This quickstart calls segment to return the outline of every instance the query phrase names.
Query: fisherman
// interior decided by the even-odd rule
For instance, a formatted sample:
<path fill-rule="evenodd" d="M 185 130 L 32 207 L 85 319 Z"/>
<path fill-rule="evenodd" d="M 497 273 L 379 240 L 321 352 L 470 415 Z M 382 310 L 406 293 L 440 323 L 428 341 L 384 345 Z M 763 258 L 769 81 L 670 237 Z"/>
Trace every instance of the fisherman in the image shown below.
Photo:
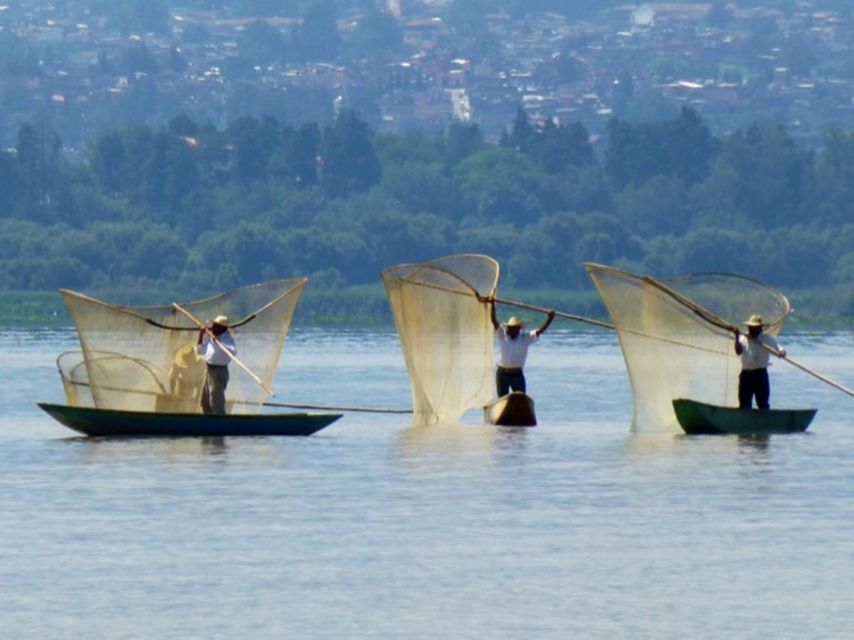
<path fill-rule="evenodd" d="M 169 371 L 169 395 L 185 399 L 191 399 L 196 397 L 201 387 L 203 361 L 199 356 L 196 349 L 191 345 L 184 344 L 175 351 Z"/>
<path fill-rule="evenodd" d="M 203 412 L 207 414 L 225 414 L 225 392 L 229 379 L 228 365 L 232 356 L 236 355 L 236 345 L 228 330 L 228 317 L 219 314 L 214 320 L 209 330 L 202 328 L 199 334 L 197 344 L 197 352 L 206 362 L 206 378 L 201 401 Z M 212 339 L 211 334 L 217 339 Z"/>
<path fill-rule="evenodd" d="M 754 395 L 759 409 L 770 409 L 770 387 L 767 370 L 770 353 L 774 353 L 782 358 L 786 358 L 786 351 L 781 348 L 773 336 L 763 333 L 763 325 L 761 316 L 757 314 L 752 314 L 746 323 L 749 332 L 746 336 L 737 328 L 735 328 L 735 353 L 741 356 L 742 369 L 739 376 L 739 386 L 738 391 L 739 405 L 740 409 L 750 409 Z"/>
<path fill-rule="evenodd" d="M 499 345 L 499 353 L 496 374 L 496 383 L 498 398 L 506 395 L 512 390 L 526 392 L 526 383 L 523 370 L 527 355 L 529 345 L 537 341 L 541 334 L 545 332 L 555 317 L 555 310 L 550 310 L 541 326 L 535 330 L 526 332 L 522 331 L 525 325 L 515 317 L 511 317 L 506 325 L 499 322 L 496 315 L 494 296 L 483 299 L 490 304 L 491 314 L 491 321 L 495 330 L 495 335 Z"/>

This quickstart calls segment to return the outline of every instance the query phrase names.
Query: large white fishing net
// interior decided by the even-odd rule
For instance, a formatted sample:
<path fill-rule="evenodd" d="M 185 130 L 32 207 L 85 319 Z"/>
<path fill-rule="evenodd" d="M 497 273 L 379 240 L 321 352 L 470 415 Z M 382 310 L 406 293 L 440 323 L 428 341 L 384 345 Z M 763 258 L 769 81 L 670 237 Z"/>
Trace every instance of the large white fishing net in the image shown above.
<path fill-rule="evenodd" d="M 82 351 L 63 354 L 57 361 L 68 406 L 92 406 L 105 409 L 189 413 L 199 413 L 205 365 L 195 352 L 199 326 L 172 306 L 125 307 L 109 304 L 75 292 L 62 289 L 62 294 L 76 327 Z M 235 340 L 239 360 L 270 388 L 296 305 L 306 281 L 304 277 L 271 281 L 241 288 L 199 301 L 179 305 L 208 326 L 217 315 L 228 315 L 231 333 Z M 260 384 L 232 362 L 226 396 L 228 412 L 257 414 L 268 394 Z"/>
<path fill-rule="evenodd" d="M 477 294 L 484 296 L 494 295 L 499 275 L 498 262 L 486 256 L 465 254 L 449 256 L 421 264 L 406 264 L 389 267 L 382 275 L 400 339 L 411 387 L 415 424 L 456 423 L 467 408 L 481 408 L 492 399 L 494 388 L 493 353 L 493 329 L 490 318 L 489 306 L 478 301 Z"/>
<path fill-rule="evenodd" d="M 593 280 L 609 312 L 616 329 L 627 369 L 634 401 L 633 430 L 679 430 L 672 404 L 673 399 L 684 398 L 725 406 L 737 406 L 737 392 L 740 361 L 733 348 L 734 334 L 725 327 L 730 324 L 746 331 L 744 323 L 752 314 L 760 314 L 767 326 L 764 330 L 773 335 L 777 334 L 790 310 L 789 302 L 783 294 L 770 286 L 744 277 L 728 274 L 699 274 L 673 279 L 657 279 L 641 276 L 607 266 L 589 263 L 584 265 Z"/>

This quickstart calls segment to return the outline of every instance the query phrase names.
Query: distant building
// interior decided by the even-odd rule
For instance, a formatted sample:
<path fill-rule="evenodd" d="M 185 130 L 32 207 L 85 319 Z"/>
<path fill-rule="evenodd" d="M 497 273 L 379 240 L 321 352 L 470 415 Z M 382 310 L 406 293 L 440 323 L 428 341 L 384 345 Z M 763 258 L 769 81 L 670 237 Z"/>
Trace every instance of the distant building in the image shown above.
<path fill-rule="evenodd" d="M 646 3 L 639 6 L 632 11 L 630 19 L 633 27 L 648 27 L 653 25 L 655 21 L 656 12 L 650 4 Z"/>

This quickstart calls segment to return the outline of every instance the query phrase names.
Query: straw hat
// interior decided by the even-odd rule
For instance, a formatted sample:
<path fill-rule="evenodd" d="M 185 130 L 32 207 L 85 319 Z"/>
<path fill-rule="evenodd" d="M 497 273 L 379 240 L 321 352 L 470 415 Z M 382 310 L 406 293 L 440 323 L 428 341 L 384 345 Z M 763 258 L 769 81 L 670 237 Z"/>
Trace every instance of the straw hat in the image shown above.
<path fill-rule="evenodd" d="M 228 317 L 224 315 L 219 315 L 213 319 L 213 324 L 218 325 L 225 327 L 228 327 Z"/>
<path fill-rule="evenodd" d="M 745 324 L 749 327 L 762 327 L 763 325 L 762 319 L 761 315 L 757 314 L 752 314 Z"/>
<path fill-rule="evenodd" d="M 525 326 L 523 322 L 521 322 L 516 316 L 510 318 L 506 325 L 508 327 L 523 327 Z"/>

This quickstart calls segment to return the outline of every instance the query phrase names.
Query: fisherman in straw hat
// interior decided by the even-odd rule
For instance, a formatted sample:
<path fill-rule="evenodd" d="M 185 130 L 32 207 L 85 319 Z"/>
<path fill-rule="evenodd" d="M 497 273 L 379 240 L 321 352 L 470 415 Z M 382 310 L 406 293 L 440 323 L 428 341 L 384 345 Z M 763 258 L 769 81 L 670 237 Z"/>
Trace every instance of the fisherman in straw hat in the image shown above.
<path fill-rule="evenodd" d="M 218 315 L 213 321 L 209 330 L 200 329 L 197 344 L 197 352 L 204 360 L 206 364 L 206 378 L 201 400 L 203 412 L 207 414 L 225 414 L 225 392 L 229 379 L 228 365 L 232 356 L 236 355 L 236 345 L 228 330 L 228 318 L 224 315 Z M 210 333 L 217 338 L 212 340 Z"/>
<path fill-rule="evenodd" d="M 554 310 L 549 311 L 546 319 L 540 327 L 532 331 L 522 331 L 525 325 L 517 317 L 511 317 L 506 325 L 499 322 L 496 315 L 495 302 L 493 297 L 482 299 L 490 304 L 492 323 L 495 329 L 495 334 L 499 347 L 499 354 L 497 363 L 496 382 L 498 397 L 506 395 L 512 390 L 526 392 L 526 383 L 523 369 L 526 359 L 529 345 L 537 341 L 540 335 L 546 331 L 555 316 Z"/>
<path fill-rule="evenodd" d="M 769 356 L 772 352 L 784 358 L 787 352 L 781 348 L 774 337 L 763 332 L 763 324 L 762 317 L 754 313 L 745 323 L 748 329 L 748 335 L 743 335 L 737 327 L 735 331 L 735 353 L 741 356 L 742 369 L 739 378 L 738 396 L 739 400 L 739 407 L 743 409 L 750 409 L 754 395 L 759 409 L 770 409 L 770 387 L 767 369 L 769 365 Z"/>

